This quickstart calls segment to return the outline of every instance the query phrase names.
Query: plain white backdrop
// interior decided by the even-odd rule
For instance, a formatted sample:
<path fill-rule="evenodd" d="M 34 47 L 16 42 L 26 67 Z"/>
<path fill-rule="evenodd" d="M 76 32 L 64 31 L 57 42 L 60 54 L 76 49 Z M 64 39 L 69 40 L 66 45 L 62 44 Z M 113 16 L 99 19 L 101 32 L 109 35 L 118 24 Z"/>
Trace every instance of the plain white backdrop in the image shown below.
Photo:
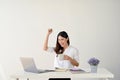
<path fill-rule="evenodd" d="M 120 64 L 119 60 L 120 52 L 120 31 L 119 33 L 120 27 L 120 0 L 0 0 L 0 64 L 2 65 L 2 69 L 7 78 L 12 74 L 18 71 L 19 71 L 23 70 L 20 62 L 19 57 L 23 56 L 32 57 L 35 59 L 36 64 L 38 68 L 44 68 L 53 67 L 54 55 L 46 52 L 42 49 L 47 30 L 49 28 L 53 28 L 53 32 L 50 36 L 49 43 L 50 46 L 55 46 L 57 33 L 62 30 L 65 30 L 69 34 L 71 45 L 77 47 L 80 53 L 80 67 L 82 68 L 89 67 L 89 64 L 87 63 L 88 59 L 92 57 L 96 57 L 100 59 L 100 62 L 99 67 L 103 67 L 108 69 L 110 71 L 116 76 L 113 80 L 119 80 L 120 71 L 119 70 Z"/>

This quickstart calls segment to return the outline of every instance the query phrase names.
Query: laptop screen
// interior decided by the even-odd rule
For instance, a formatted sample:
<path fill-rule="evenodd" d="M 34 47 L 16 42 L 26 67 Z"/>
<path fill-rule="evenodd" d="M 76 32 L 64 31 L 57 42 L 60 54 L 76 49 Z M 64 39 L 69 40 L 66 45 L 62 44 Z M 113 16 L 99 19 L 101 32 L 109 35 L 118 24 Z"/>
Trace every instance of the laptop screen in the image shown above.
<path fill-rule="evenodd" d="M 29 72 L 38 72 L 38 70 L 33 59 L 34 58 L 28 57 L 21 57 L 20 59 L 23 67 L 24 69 L 24 71 Z"/>

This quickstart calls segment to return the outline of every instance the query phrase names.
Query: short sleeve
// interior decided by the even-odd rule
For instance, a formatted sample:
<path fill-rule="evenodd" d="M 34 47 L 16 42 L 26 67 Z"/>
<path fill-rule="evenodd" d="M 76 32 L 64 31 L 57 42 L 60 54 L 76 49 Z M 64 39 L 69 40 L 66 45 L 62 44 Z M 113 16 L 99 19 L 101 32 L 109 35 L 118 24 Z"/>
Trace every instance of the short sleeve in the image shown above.
<path fill-rule="evenodd" d="M 78 49 L 75 49 L 74 52 L 74 58 L 78 63 L 79 61 L 79 53 Z"/>
<path fill-rule="evenodd" d="M 47 52 L 52 52 L 50 53 L 54 52 L 54 47 L 48 47 Z"/>

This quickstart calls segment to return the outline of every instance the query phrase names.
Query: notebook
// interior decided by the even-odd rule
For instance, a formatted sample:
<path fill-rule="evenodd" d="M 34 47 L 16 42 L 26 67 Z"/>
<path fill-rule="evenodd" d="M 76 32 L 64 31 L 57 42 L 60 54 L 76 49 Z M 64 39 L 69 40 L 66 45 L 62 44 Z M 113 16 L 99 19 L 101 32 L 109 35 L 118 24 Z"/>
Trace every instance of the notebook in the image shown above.
<path fill-rule="evenodd" d="M 41 69 L 37 69 L 36 65 L 35 64 L 34 59 L 31 57 L 20 57 L 21 62 L 24 70 L 26 72 L 39 73 L 52 72 L 56 71 L 54 70 L 50 70 L 46 69 L 46 70 Z"/>
<path fill-rule="evenodd" d="M 77 68 L 79 69 L 72 68 L 74 69 L 70 69 L 70 72 L 74 74 L 83 73 L 84 73 L 87 72 L 82 69 Z"/>

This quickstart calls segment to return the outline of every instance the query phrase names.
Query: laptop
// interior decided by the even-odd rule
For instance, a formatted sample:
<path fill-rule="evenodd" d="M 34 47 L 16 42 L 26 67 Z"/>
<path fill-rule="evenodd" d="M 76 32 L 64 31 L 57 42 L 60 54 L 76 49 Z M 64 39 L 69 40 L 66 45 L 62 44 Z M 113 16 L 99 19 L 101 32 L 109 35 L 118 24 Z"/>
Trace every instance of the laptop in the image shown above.
<path fill-rule="evenodd" d="M 36 65 L 35 64 L 34 59 L 31 57 L 20 57 L 21 62 L 25 72 L 39 73 L 52 72 L 56 71 L 54 70 L 50 70 L 46 69 L 46 70 L 41 69 L 37 69 Z"/>

